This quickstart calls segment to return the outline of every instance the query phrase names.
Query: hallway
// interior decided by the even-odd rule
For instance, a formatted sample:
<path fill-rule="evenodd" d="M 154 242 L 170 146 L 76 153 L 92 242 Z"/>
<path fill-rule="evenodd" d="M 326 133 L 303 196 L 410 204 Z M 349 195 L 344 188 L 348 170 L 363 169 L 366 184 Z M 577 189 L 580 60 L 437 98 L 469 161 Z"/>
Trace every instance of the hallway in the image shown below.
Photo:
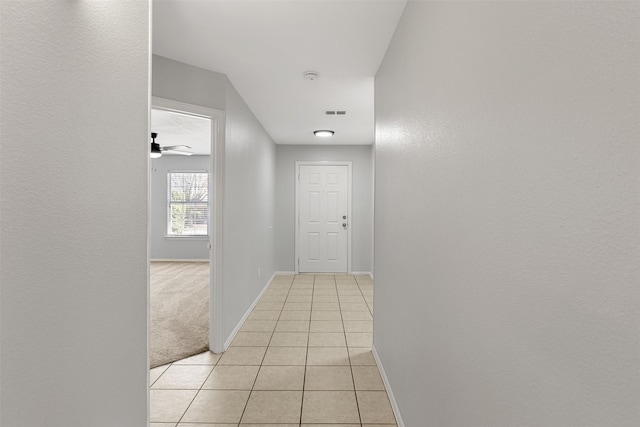
<path fill-rule="evenodd" d="M 246 425 L 312 426 L 391 427 L 397 425 L 380 375 L 371 351 L 372 329 L 373 285 L 370 277 L 363 275 L 302 275 L 276 275 L 227 351 L 222 356 L 205 353 L 150 370 L 151 427 L 239 426 Z"/>

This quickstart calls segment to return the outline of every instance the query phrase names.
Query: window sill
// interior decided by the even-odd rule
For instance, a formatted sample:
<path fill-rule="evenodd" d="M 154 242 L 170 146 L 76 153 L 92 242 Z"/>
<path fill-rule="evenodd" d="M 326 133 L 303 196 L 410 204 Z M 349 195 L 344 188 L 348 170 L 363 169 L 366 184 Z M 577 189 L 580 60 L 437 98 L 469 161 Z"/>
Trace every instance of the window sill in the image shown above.
<path fill-rule="evenodd" d="M 184 236 L 178 235 L 165 235 L 165 239 L 170 240 L 189 240 L 208 241 L 211 237 L 207 235 L 197 235 L 193 236 L 189 235 Z"/>

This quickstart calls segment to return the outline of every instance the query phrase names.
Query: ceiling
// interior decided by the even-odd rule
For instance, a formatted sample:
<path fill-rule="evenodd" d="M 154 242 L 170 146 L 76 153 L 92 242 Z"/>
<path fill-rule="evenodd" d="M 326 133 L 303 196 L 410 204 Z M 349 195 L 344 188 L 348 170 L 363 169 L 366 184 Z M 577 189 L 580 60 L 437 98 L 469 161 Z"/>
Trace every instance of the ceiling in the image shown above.
<path fill-rule="evenodd" d="M 153 53 L 202 68 L 226 74 L 232 83 L 275 142 L 279 144 L 372 144 L 374 136 L 374 78 L 404 8 L 406 0 L 153 0 Z M 335 130 L 334 137 L 322 139 L 314 136 L 313 131 L 318 129 Z M 313 81 L 304 80 L 303 75 L 305 71 L 317 71 L 320 77 Z M 325 115 L 326 110 L 344 110 L 346 115 Z"/>
<path fill-rule="evenodd" d="M 211 152 L 211 120 L 207 118 L 179 113 L 177 112 L 160 109 L 152 108 L 151 115 L 151 131 L 157 133 L 156 142 L 162 147 L 178 145 L 185 145 L 190 147 L 189 151 L 196 155 L 209 155 Z M 164 155 L 172 155 L 169 152 Z"/>

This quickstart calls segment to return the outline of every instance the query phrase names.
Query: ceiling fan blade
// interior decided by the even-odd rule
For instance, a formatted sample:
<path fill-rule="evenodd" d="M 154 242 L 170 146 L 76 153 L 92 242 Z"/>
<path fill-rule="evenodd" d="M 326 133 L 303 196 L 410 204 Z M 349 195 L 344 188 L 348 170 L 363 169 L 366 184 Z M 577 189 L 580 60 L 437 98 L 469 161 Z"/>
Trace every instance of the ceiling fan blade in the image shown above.
<path fill-rule="evenodd" d="M 187 151 L 176 150 L 170 149 L 162 149 L 162 153 L 164 154 L 173 155 L 180 155 L 189 156 L 193 155 L 193 152 Z"/>
<path fill-rule="evenodd" d="M 183 145 L 175 145 L 173 146 L 163 146 L 162 145 L 161 150 L 166 151 L 166 150 L 185 149 L 189 149 L 193 148 L 191 146 Z"/>

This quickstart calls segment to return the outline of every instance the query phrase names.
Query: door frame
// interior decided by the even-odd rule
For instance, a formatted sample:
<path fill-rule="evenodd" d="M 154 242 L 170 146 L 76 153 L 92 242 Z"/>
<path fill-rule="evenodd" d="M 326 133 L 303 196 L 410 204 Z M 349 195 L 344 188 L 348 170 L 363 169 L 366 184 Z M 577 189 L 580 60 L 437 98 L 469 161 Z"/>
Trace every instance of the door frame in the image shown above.
<path fill-rule="evenodd" d="M 296 161 L 295 172 L 295 215 L 294 219 L 295 225 L 294 252 L 295 250 L 294 267 L 295 274 L 299 274 L 300 228 L 300 209 L 299 205 L 301 200 L 300 193 L 300 166 L 347 166 L 347 216 L 349 220 L 347 230 L 347 274 L 351 274 L 352 269 L 351 264 L 352 258 L 351 254 L 352 230 L 353 221 L 352 210 L 352 161 Z"/>
<path fill-rule="evenodd" d="M 223 224 L 224 174 L 225 132 L 225 115 L 224 111 L 157 97 L 152 97 L 151 108 L 159 109 L 208 118 L 211 123 L 211 153 L 209 181 L 210 197 L 210 216 L 209 220 L 210 228 L 208 246 L 210 250 L 209 255 L 210 268 L 209 283 L 210 298 L 209 307 L 209 350 L 215 353 L 220 353 L 224 351 L 223 307 L 222 300 L 223 276 L 222 272 Z"/>

